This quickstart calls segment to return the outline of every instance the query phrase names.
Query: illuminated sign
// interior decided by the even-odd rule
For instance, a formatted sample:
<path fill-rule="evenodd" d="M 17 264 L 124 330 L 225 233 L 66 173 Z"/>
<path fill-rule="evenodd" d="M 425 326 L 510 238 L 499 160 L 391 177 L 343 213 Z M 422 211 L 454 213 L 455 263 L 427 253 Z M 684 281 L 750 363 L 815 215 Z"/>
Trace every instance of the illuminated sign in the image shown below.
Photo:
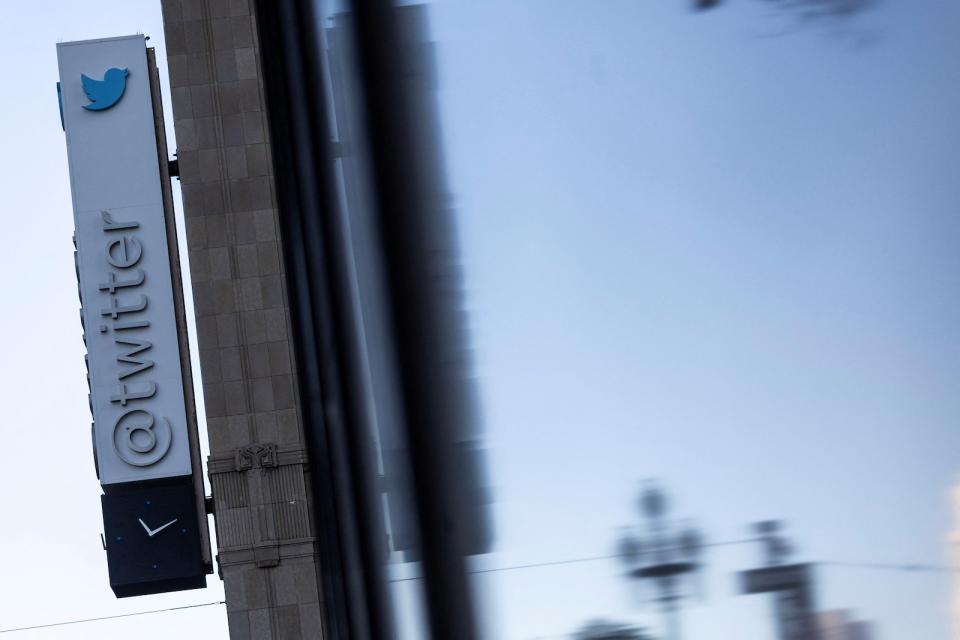
<path fill-rule="evenodd" d="M 66 136 L 76 231 L 77 268 L 82 304 L 81 314 L 88 357 L 90 403 L 94 421 L 94 445 L 101 483 L 105 486 L 192 474 L 182 376 L 151 92 L 144 36 L 137 36 L 58 44 L 62 114 Z"/>

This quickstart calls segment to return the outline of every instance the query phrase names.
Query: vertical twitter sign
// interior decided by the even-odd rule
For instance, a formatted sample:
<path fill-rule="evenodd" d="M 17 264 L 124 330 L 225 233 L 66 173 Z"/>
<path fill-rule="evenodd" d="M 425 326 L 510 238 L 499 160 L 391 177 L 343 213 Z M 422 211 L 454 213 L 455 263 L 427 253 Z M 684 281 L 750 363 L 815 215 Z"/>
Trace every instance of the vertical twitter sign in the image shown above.
<path fill-rule="evenodd" d="M 95 456 L 101 483 L 108 491 L 110 486 L 191 475 L 190 451 L 174 299 L 145 40 L 142 35 L 58 44 L 61 104 L 67 147 L 76 231 L 75 242 L 83 327 L 86 346 Z"/>

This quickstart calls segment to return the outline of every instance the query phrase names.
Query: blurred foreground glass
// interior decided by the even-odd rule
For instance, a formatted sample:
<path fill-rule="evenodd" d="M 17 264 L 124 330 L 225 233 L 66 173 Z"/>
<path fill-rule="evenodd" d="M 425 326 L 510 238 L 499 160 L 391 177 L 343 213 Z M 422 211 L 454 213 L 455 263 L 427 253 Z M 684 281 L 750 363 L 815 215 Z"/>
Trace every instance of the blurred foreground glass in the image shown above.
<path fill-rule="evenodd" d="M 392 25 L 406 64 L 388 78 L 371 72 L 378 52 L 366 9 L 327 1 L 316 4 L 339 210 L 344 212 L 370 410 L 369 433 L 386 543 L 384 575 L 396 637 L 425 638 L 433 592 L 422 588 L 423 558 L 454 539 L 423 525 L 420 481 L 432 475 L 412 457 L 403 386 L 404 344 L 386 318 L 381 287 L 396 288 L 395 255 L 367 250 L 412 201 L 436 224 L 440 245 L 423 244 L 432 290 L 446 292 L 446 321 L 425 328 L 453 331 L 445 338 L 465 349 L 467 313 L 473 356 L 460 351 L 448 371 L 464 384 L 455 403 L 441 404 L 449 439 L 444 472 L 463 470 L 462 509 L 451 520 L 474 524 L 454 544 L 472 577 L 470 594 L 484 638 L 646 638 L 855 639 L 951 637 L 956 568 L 950 549 L 955 506 L 950 494 L 958 471 L 960 223 L 955 175 L 960 90 L 955 82 L 960 8 L 925 0 L 908 3 L 854 0 L 757 0 L 735 3 L 623 2 L 444 2 L 394 8 Z M 651 477 L 686 521 L 645 526 L 630 506 Z M 414 98 L 396 107 L 412 125 L 401 138 L 369 114 L 390 113 L 392 90 Z M 683 625 L 670 632 L 657 604 L 681 607 Z M 384 169 L 383 155 L 402 159 L 409 151 L 411 173 Z M 678 576 L 693 577 L 679 601 Z M 478 378 L 479 402 L 473 407 L 472 371 Z"/>

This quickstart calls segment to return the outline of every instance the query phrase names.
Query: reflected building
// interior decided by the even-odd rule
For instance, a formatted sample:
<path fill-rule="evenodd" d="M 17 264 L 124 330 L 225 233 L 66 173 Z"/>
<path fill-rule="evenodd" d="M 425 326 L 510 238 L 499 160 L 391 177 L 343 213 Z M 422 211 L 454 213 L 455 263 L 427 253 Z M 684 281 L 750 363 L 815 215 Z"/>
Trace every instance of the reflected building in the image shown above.
<path fill-rule="evenodd" d="M 873 625 L 865 621 L 854 620 L 850 610 L 829 610 L 817 612 L 817 624 L 821 640 L 874 640 Z"/>

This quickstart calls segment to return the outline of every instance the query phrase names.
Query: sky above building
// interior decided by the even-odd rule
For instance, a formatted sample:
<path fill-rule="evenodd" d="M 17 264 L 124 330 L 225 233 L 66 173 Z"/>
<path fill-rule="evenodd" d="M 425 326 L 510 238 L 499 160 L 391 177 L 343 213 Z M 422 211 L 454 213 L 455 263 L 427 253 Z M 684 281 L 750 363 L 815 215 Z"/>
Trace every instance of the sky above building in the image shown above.
<path fill-rule="evenodd" d="M 693 14 L 685 2 L 525 3 L 439 3 L 434 10 L 444 127 L 455 208 L 459 212 L 480 380 L 491 448 L 501 566 L 611 554 L 621 525 L 642 524 L 634 506 L 642 478 L 658 478 L 672 496 L 675 516 L 690 519 L 714 542 L 748 538 L 753 521 L 782 517 L 797 548 L 796 560 L 946 564 L 953 513 L 948 491 L 956 476 L 958 435 L 958 192 L 953 185 L 960 132 L 953 116 L 960 101 L 955 81 L 959 11 L 943 3 L 887 0 L 849 21 L 804 22 L 763 2 L 730 2 L 710 13 Z M 593 614 L 659 625 L 652 602 L 638 608 L 616 562 L 602 562 L 483 574 L 501 637 L 555 637 Z M 853 609 L 884 638 L 949 638 L 951 575 L 819 566 L 819 606 Z M 706 557 L 704 596 L 691 603 L 684 621 L 689 638 L 774 638 L 769 602 L 764 596 L 736 596 L 734 572 L 760 564 L 758 546 L 711 548 Z"/>
<path fill-rule="evenodd" d="M 960 6 L 933 0 L 884 0 L 850 20 L 803 21 L 760 0 L 731 0 L 712 12 L 694 14 L 685 0 L 601 2 L 438 2 L 431 7 L 445 155 L 462 244 L 472 334 L 489 451 L 497 550 L 475 563 L 490 638 L 561 638 L 591 618 L 606 617 L 660 629 L 650 593 L 631 588 L 614 560 L 498 570 L 612 554 L 623 526 L 643 524 L 634 503 L 643 479 L 656 477 L 671 496 L 671 512 L 702 529 L 708 543 L 745 540 L 755 520 L 783 518 L 801 561 L 823 562 L 816 570 L 818 603 L 822 609 L 849 609 L 872 623 L 878 640 L 950 638 L 953 577 L 949 572 L 864 569 L 850 563 L 949 564 L 948 536 L 954 527 L 950 489 L 957 479 L 960 360 L 960 194 L 956 185 Z M 0 8 L 0 59 L 8 89 L 0 131 L 6 150 L 0 161 L 9 243 L 0 256 L 8 305 L 0 341 L 8 365 L 0 369 L 0 399 L 6 408 L 2 543 L 7 552 L 0 629 L 217 601 L 224 597 L 215 575 L 207 590 L 116 601 L 109 588 L 100 538 L 99 486 L 93 470 L 71 239 L 73 225 L 65 149 L 56 103 L 56 42 L 142 32 L 156 48 L 170 121 L 160 2 L 36 3 Z M 760 565 L 760 548 L 744 543 L 707 551 L 700 592 L 683 613 L 686 638 L 773 640 L 771 604 L 764 596 L 736 596 L 734 572 Z M 15 634 L 23 638 L 226 637 L 226 616 L 221 605 Z M 397 583 L 401 603 L 413 584 Z"/>

